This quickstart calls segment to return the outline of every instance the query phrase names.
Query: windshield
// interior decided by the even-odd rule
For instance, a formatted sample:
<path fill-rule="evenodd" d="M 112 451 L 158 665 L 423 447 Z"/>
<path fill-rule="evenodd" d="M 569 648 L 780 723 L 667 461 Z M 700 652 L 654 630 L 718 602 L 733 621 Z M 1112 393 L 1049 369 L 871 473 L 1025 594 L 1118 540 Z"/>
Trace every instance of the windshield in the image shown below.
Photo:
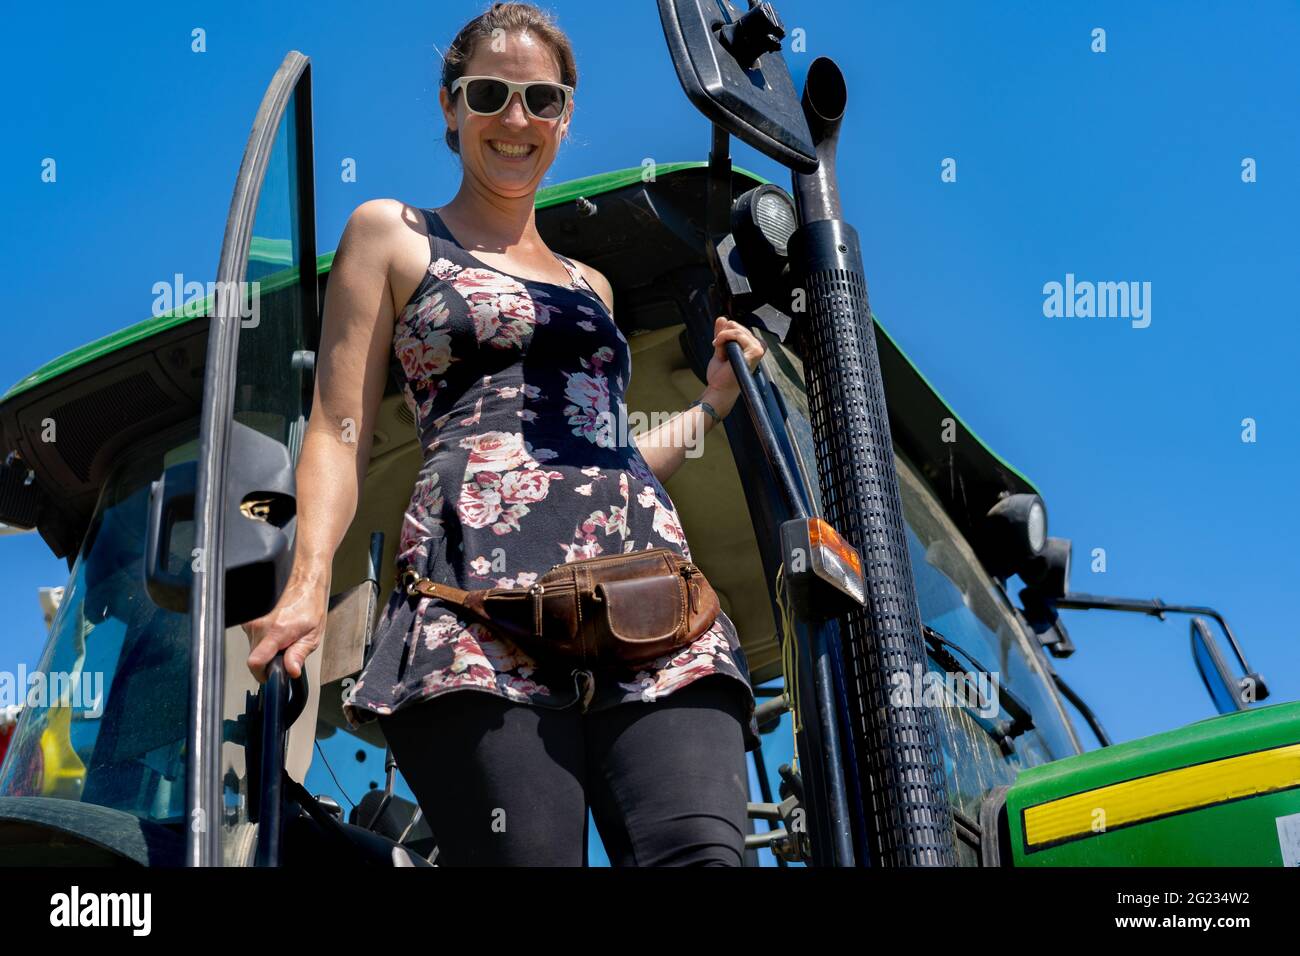
<path fill-rule="evenodd" d="M 0 795 L 59 797 L 113 808 L 156 822 L 179 822 L 184 814 L 185 789 L 184 754 L 188 708 L 190 628 L 188 616 L 160 609 L 145 592 L 142 566 L 150 483 L 171 465 L 196 459 L 198 433 L 192 423 L 164 438 L 155 438 L 123 455 L 105 483 L 37 668 L 24 683 L 25 705 L 0 773 Z M 171 568 L 190 561 L 193 522 L 177 522 L 172 538 Z"/>
<path fill-rule="evenodd" d="M 950 736 L 945 748 L 956 805 L 972 813 L 990 787 L 1013 780 L 1017 766 L 1032 766 L 1077 753 L 1081 748 L 1050 685 L 1050 678 L 1041 665 L 1029 631 L 909 462 L 897 459 L 909 548 L 922 618 L 927 625 L 977 660 L 995 676 L 998 684 L 1014 693 L 1028 708 L 1035 728 L 1014 738 L 1015 752 L 1004 757 L 998 751 L 993 736 L 966 709 L 942 708 L 941 733 Z M 987 759 L 971 759 L 977 750 L 988 750 Z"/>

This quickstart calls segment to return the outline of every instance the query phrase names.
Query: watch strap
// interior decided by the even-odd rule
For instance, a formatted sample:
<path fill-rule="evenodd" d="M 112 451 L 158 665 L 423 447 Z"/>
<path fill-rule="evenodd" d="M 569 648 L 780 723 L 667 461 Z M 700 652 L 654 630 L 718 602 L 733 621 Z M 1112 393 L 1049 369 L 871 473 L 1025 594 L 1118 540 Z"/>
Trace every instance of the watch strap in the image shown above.
<path fill-rule="evenodd" d="M 710 403 L 698 398 L 689 404 L 688 408 L 698 406 L 704 409 L 705 412 L 711 416 L 716 423 L 722 423 L 722 417 L 716 411 Z"/>

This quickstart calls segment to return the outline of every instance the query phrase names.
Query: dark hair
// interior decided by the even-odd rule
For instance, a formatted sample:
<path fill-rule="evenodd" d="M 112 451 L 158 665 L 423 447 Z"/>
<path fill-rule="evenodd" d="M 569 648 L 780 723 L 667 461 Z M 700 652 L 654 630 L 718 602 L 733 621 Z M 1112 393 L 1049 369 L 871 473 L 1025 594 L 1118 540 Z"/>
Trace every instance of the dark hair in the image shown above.
<path fill-rule="evenodd" d="M 441 82 L 450 95 L 453 82 L 465 74 L 465 65 L 472 57 L 481 39 L 492 39 L 498 30 L 505 34 L 528 32 L 537 34 L 553 52 L 560 70 L 560 82 L 577 88 L 577 68 L 571 43 L 566 34 L 560 29 L 551 15 L 528 3 L 518 2 L 495 2 L 488 10 L 468 22 L 455 37 L 443 58 Z M 453 153 L 459 154 L 459 133 L 448 128 L 445 135 L 446 143 Z"/>

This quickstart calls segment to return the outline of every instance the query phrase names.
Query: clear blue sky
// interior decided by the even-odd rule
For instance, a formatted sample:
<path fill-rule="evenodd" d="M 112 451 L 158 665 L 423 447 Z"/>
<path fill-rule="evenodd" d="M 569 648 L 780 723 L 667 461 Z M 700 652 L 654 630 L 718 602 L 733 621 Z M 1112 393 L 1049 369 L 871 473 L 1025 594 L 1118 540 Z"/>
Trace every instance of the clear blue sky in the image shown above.
<path fill-rule="evenodd" d="M 788 56 L 798 85 L 815 55 L 834 57 L 849 77 L 850 101 L 840 149 L 845 216 L 859 229 L 874 312 L 982 439 L 1042 488 L 1053 532 L 1075 541 L 1075 590 L 1211 604 L 1226 612 L 1279 701 L 1300 698 L 1294 613 L 1300 527 L 1294 490 L 1300 445 L 1296 279 L 1300 272 L 1300 124 L 1295 115 L 1300 9 L 1294 2 L 949 3 L 785 0 L 777 5 L 789 27 L 805 30 L 807 52 Z M 361 4 L 135 4 L 132 10 L 17 6 L 8 12 L 0 69 L 8 132 L 0 160 L 5 228 L 0 234 L 9 327 L 0 367 L 4 387 L 61 352 L 149 315 L 152 284 L 175 273 L 211 278 L 237 166 L 260 95 L 285 51 L 295 47 L 313 58 L 319 249 L 334 249 L 349 211 L 366 199 L 387 195 L 426 205 L 447 200 L 459 181 L 436 106 L 437 51 L 481 2 Z M 682 95 L 664 47 L 655 4 L 559 0 L 551 5 L 575 43 L 580 73 L 573 137 L 552 167 L 551 183 L 654 160 L 704 159 L 709 130 Z M 1187 624 L 1093 612 L 1067 614 L 1079 653 L 1058 666 L 1100 713 L 1115 739 L 1130 739 L 1212 715 L 1187 653 Z M 34 665 L 43 637 L 36 587 L 63 583 L 67 569 L 32 535 L 0 540 L 0 566 L 10 621 L 0 666 Z M 1119 319 L 1045 318 L 1042 287 L 1070 273 L 1082 280 L 1151 282 L 1151 325 L 1140 330 Z M 363 768 L 332 760 L 354 799 L 379 769 L 373 756 Z M 736 161 L 784 185 L 789 176 L 747 147 L 735 146 Z M 40 182 L 42 158 L 58 160 L 58 184 Z M 1107 573 L 1089 572 L 1091 549 L 1106 549 Z M 343 157 L 357 160 L 358 182 L 339 181 Z M 190 52 L 192 28 L 206 30 L 207 53 Z M 1241 420 L 1256 420 L 1259 440 L 1243 444 Z M 1241 182 L 1243 158 L 1256 160 L 1258 182 Z M 957 182 L 941 182 L 941 162 L 956 159 Z M 1106 29 L 1106 53 L 1091 52 L 1095 27 Z"/>

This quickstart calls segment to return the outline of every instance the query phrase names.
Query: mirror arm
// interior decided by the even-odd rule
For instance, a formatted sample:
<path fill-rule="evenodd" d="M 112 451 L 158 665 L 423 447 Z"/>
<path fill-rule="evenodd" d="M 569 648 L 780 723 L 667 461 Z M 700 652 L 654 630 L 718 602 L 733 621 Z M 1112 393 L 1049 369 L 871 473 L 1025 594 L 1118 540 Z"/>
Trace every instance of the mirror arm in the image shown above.
<path fill-rule="evenodd" d="M 1167 612 L 1209 616 L 1218 622 L 1227 636 L 1237 659 L 1246 674 L 1252 673 L 1239 642 L 1223 615 L 1212 607 L 1202 606 L 1167 604 L 1158 598 L 1144 599 L 1120 598 L 1072 592 L 1053 600 L 1056 608 L 1078 610 L 1101 609 L 1141 613 L 1156 617 L 1163 621 Z"/>

